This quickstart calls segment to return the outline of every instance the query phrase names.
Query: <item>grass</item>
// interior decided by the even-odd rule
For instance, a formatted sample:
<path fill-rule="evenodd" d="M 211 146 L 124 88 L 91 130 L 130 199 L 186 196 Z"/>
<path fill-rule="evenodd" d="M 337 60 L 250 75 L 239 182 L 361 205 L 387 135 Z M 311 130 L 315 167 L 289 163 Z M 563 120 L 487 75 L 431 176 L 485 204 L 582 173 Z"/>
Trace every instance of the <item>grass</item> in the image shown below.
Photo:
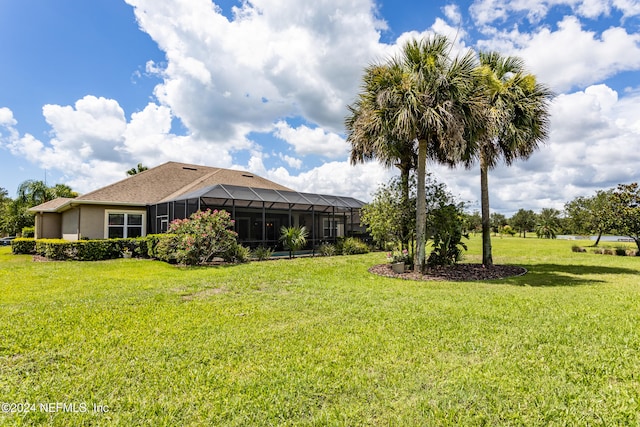
<path fill-rule="evenodd" d="M 0 425 L 146 425 L 150 426 L 249 425 L 333 426 L 384 425 L 635 425 L 640 423 L 640 300 L 640 258 L 608 256 L 571 252 L 574 242 L 516 238 L 493 239 L 495 263 L 520 264 L 530 271 L 523 277 L 483 282 L 414 282 L 373 276 L 366 271 L 373 264 L 385 262 L 385 254 L 257 262 L 231 267 L 179 268 L 153 261 L 132 259 L 90 263 L 72 262 L 33 263 L 29 257 L 11 255 L 6 248 L 0 249 L 0 402 L 37 405 L 25 413 L 0 412 Z M 471 239 L 468 262 L 480 260 L 480 236 Z"/>

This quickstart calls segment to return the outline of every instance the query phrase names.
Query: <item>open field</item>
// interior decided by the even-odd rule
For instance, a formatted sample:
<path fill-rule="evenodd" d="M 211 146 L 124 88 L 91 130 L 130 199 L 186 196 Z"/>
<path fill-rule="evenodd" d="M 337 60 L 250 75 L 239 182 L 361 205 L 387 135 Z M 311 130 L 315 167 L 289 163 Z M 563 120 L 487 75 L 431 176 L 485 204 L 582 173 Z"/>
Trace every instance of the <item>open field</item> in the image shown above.
<path fill-rule="evenodd" d="M 525 266 L 530 272 L 521 277 L 485 282 L 413 282 L 370 275 L 366 269 L 386 259 L 382 252 L 359 256 L 269 261 L 229 267 L 179 268 L 158 262 L 132 259 L 90 263 L 72 262 L 33 263 L 29 256 L 12 256 L 7 248 L 0 248 L 0 404 L 0 425 L 146 425 L 150 426 L 249 425 L 406 425 L 638 425 L 640 419 L 640 257 L 619 257 L 570 252 L 574 242 L 516 238 L 493 239 L 495 262 Z M 472 238 L 467 261 L 479 262 L 480 236 Z"/>

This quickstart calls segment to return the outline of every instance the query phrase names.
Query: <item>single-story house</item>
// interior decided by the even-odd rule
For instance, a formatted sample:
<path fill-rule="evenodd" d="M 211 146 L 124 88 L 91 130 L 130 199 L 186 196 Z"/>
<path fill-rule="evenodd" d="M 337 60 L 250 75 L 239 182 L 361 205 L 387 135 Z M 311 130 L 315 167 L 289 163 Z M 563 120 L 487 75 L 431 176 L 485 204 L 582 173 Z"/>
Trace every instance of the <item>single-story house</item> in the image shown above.
<path fill-rule="evenodd" d="M 131 176 L 118 182 L 74 198 L 59 198 L 34 207 L 29 210 L 35 213 L 35 238 L 61 238 L 67 240 L 134 237 L 166 232 L 170 223 L 176 219 L 186 218 L 198 210 L 212 209 L 225 210 L 231 214 L 240 243 L 250 246 L 277 246 L 281 226 L 305 226 L 309 232 L 309 244 L 316 245 L 323 241 L 333 241 L 338 237 L 362 234 L 364 230 L 360 223 L 360 209 L 365 203 L 350 197 L 298 192 L 249 172 L 173 162 L 169 162 Z"/>

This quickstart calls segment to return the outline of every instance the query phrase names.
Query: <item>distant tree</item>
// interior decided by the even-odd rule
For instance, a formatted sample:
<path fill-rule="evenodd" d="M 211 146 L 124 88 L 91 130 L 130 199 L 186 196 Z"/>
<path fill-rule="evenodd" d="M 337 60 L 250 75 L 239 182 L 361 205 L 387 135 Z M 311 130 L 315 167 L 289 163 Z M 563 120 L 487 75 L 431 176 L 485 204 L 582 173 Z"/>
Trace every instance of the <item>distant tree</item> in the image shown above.
<path fill-rule="evenodd" d="M 613 223 L 614 227 L 618 232 L 626 235 L 633 239 L 637 246 L 640 255 L 640 188 L 637 182 L 630 184 L 619 184 L 616 189 L 612 192 L 612 210 L 611 215 L 613 219 Z"/>
<path fill-rule="evenodd" d="M 52 189 L 47 186 L 44 181 L 38 180 L 26 180 L 19 185 L 18 190 L 18 200 L 23 204 L 29 207 L 35 206 L 51 200 L 55 198 Z"/>
<path fill-rule="evenodd" d="M 50 192 L 53 199 L 62 197 L 69 198 L 76 198 L 79 194 L 71 189 L 72 188 L 65 184 L 57 184 L 52 187 L 49 187 Z"/>
<path fill-rule="evenodd" d="M 561 226 L 560 221 L 560 216 L 561 212 L 559 210 L 551 208 L 544 208 L 537 217 L 536 231 L 536 235 L 541 238 L 555 239 L 559 230 Z"/>
<path fill-rule="evenodd" d="M 482 219 L 479 211 L 475 210 L 472 214 L 466 214 L 465 219 L 465 226 L 467 231 L 470 232 L 476 233 L 482 230 Z"/>
<path fill-rule="evenodd" d="M 507 224 L 507 220 L 505 216 L 503 214 L 495 213 L 495 212 L 490 214 L 490 224 L 491 228 L 494 233 L 499 233 L 501 228 L 505 225 Z"/>
<path fill-rule="evenodd" d="M 509 221 L 510 225 L 516 229 L 519 233 L 521 237 L 526 238 L 526 232 L 534 229 L 536 222 L 536 214 L 531 210 L 519 209 L 513 216 Z"/>
<path fill-rule="evenodd" d="M 137 166 L 137 167 L 129 169 L 126 173 L 130 176 L 135 175 L 146 170 L 148 170 L 148 167 L 143 165 L 142 163 L 138 163 Z"/>
<path fill-rule="evenodd" d="M 564 209 L 567 219 L 568 227 L 572 233 L 585 234 L 597 233 L 597 239 L 593 246 L 598 246 L 602 234 L 611 230 L 613 226 L 613 216 L 611 215 L 612 205 L 612 197 L 613 189 L 609 190 L 599 191 L 592 197 L 578 197 L 571 201 L 565 204 Z"/>

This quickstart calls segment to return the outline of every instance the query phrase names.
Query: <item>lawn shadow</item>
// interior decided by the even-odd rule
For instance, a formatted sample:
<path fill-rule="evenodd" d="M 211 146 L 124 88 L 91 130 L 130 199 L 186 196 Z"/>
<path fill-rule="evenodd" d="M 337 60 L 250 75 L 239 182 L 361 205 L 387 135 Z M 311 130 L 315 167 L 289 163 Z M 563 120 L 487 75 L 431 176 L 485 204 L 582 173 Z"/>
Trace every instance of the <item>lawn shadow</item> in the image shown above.
<path fill-rule="evenodd" d="M 519 286 L 550 287 L 565 286 L 581 286 L 596 285 L 600 283 L 606 283 L 607 281 L 592 276 L 603 275 L 614 275 L 618 274 L 623 275 L 632 274 L 637 275 L 638 271 L 633 269 L 614 267 L 578 265 L 544 264 L 517 264 L 528 270 L 525 275 L 503 279 L 495 283 L 507 283 Z"/>

